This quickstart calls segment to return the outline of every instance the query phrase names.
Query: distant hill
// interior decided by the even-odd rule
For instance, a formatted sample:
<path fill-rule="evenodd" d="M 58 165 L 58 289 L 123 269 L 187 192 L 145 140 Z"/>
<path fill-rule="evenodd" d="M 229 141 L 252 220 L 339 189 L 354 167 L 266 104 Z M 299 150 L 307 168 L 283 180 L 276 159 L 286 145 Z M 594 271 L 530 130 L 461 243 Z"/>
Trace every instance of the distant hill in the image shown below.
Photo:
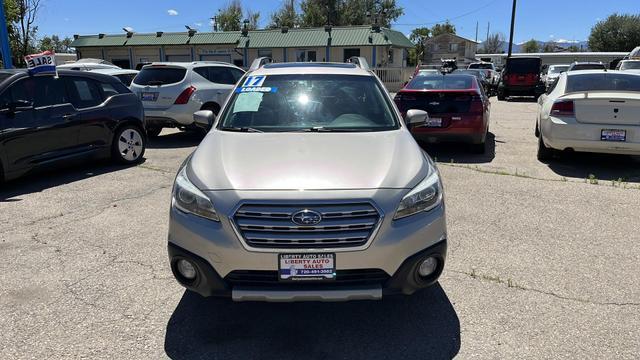
<path fill-rule="evenodd" d="M 589 51 L 588 46 L 588 41 L 567 40 L 563 39 L 559 39 L 553 42 L 556 46 L 556 51 L 558 52 L 568 48 L 574 45 L 578 47 L 582 51 Z M 520 43 L 514 43 L 513 48 L 513 53 L 518 53 L 522 52 L 522 46 L 524 42 Z M 541 51 L 547 42 L 536 40 Z M 502 52 L 507 53 L 508 51 L 508 42 L 504 42 L 502 49 Z M 482 49 L 483 44 L 482 42 L 478 44 L 478 49 Z"/>

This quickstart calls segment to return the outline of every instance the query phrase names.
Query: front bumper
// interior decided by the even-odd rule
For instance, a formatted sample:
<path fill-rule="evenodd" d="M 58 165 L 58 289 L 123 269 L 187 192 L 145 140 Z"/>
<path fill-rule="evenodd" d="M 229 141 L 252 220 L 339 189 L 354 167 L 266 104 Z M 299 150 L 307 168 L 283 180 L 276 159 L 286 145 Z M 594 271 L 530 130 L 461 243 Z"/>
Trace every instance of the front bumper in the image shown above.
<path fill-rule="evenodd" d="M 443 271 L 446 258 L 447 242 L 443 240 L 438 243 L 407 258 L 392 276 L 379 276 L 371 277 L 363 275 L 360 279 L 353 277 L 353 273 L 337 271 L 336 281 L 325 283 L 277 283 L 277 271 L 264 271 L 260 272 L 240 271 L 222 278 L 206 260 L 172 243 L 167 244 L 171 268 L 177 280 L 186 288 L 203 296 L 210 296 L 231 297 L 235 301 L 258 301 L 279 302 L 302 301 L 338 301 L 361 300 L 379 300 L 384 295 L 404 294 L 409 295 L 420 289 L 425 288 L 435 283 Z M 187 259 L 196 266 L 198 275 L 194 280 L 190 281 L 182 277 L 176 269 L 176 262 L 181 259 Z M 422 261 L 428 257 L 436 257 L 439 261 L 438 266 L 434 273 L 427 278 L 423 278 L 417 275 L 417 269 Z M 367 271 L 361 271 L 362 275 L 375 273 L 374 268 Z M 241 280 L 244 273 L 245 281 Z"/>
<path fill-rule="evenodd" d="M 202 283 L 187 283 L 176 276 L 182 285 L 205 296 L 231 296 L 236 289 L 236 300 L 272 300 L 279 298 L 289 301 L 302 300 L 347 300 L 357 298 L 377 298 L 383 293 L 398 292 L 409 294 L 436 281 L 437 276 L 431 281 L 421 282 L 411 281 L 409 275 L 403 275 L 408 261 L 413 267 L 418 258 L 426 252 L 436 251 L 444 262 L 446 250 L 446 223 L 444 202 L 430 211 L 397 220 L 392 219 L 398 203 L 408 190 L 377 189 L 356 191 L 360 196 L 353 197 L 354 191 L 343 192 L 350 201 L 364 201 L 374 199 L 381 212 L 381 222 L 377 232 L 364 248 L 304 249 L 252 249 L 241 241 L 230 219 L 241 199 L 270 200 L 274 194 L 267 192 L 237 193 L 233 191 L 220 192 L 213 198 L 221 221 L 215 222 L 184 213 L 172 207 L 170 213 L 169 238 L 169 252 L 172 268 L 179 256 L 197 259 L 195 263 L 206 277 Z M 371 283 L 368 278 L 362 283 L 351 283 L 349 287 L 342 285 L 337 289 L 308 286 L 294 294 L 265 295 L 273 291 L 291 291 L 277 282 L 278 253 L 292 253 L 311 252 L 334 252 L 338 283 L 342 273 L 346 274 L 361 271 L 367 272 L 375 270 L 379 281 Z M 276 280 L 266 287 L 250 282 L 233 282 L 235 275 L 241 273 L 266 276 Z M 305 202 L 316 201 L 327 201 L 327 191 L 305 191 Z M 333 192 L 335 200 L 340 200 L 339 192 Z M 344 292 L 330 294 L 329 290 L 341 290 Z M 296 193 L 285 192 L 291 196 L 300 196 Z M 352 292 L 359 289 L 365 293 Z"/>
<path fill-rule="evenodd" d="M 635 155 L 640 155 L 640 126 L 608 124 L 595 124 L 579 123 L 573 118 L 566 118 L 550 117 L 541 121 L 541 132 L 545 145 L 557 150 L 563 150 L 570 149 L 580 152 L 588 152 L 618 154 Z M 601 141 L 601 131 L 604 129 L 617 129 L 626 131 L 626 142 Z"/>

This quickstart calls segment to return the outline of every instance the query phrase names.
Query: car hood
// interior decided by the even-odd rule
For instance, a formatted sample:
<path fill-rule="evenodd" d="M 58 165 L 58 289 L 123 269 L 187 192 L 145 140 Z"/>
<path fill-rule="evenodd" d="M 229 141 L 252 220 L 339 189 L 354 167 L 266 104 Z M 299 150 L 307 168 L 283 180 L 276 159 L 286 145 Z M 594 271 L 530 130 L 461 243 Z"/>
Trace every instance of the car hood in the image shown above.
<path fill-rule="evenodd" d="M 404 130 L 361 133 L 248 133 L 213 131 L 206 136 L 192 156 L 187 172 L 191 181 L 202 190 L 327 190 L 393 188 L 412 188 L 428 174 L 429 167 L 427 158 L 413 139 L 410 133 Z"/>

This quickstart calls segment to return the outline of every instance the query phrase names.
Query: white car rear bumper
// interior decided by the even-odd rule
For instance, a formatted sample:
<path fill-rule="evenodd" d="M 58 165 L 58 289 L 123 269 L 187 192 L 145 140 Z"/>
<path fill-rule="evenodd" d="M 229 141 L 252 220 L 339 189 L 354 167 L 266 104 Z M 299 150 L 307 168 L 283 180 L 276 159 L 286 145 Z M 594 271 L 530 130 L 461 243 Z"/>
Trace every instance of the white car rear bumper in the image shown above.
<path fill-rule="evenodd" d="M 557 150 L 573 149 L 574 151 L 619 154 L 640 155 L 640 125 L 592 124 L 577 123 L 575 119 L 571 118 L 561 118 L 551 117 L 541 121 L 541 132 L 545 145 Z M 601 132 L 606 129 L 626 130 L 626 141 L 605 141 L 601 140 Z"/>

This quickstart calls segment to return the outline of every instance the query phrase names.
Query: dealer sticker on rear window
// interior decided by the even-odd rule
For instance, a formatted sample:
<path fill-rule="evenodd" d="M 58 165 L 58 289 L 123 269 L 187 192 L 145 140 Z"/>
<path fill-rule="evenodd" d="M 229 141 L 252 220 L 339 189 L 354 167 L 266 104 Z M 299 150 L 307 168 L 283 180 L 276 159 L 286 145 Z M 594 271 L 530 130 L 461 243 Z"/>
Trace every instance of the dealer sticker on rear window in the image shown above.
<path fill-rule="evenodd" d="M 277 92 L 277 87 L 263 86 L 267 76 L 264 75 L 260 76 L 248 76 L 240 87 L 236 88 L 236 93 L 247 93 L 252 92 L 269 93 L 269 92 L 273 93 Z"/>

